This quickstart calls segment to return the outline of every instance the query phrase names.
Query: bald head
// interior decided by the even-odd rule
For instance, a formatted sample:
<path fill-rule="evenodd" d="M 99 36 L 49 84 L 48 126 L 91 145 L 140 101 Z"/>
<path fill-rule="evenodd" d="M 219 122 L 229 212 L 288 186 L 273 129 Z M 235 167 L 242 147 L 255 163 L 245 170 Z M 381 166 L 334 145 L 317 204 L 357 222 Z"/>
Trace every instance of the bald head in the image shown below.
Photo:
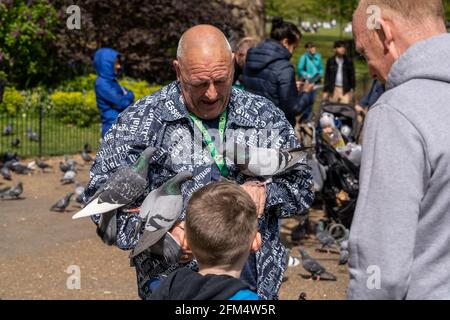
<path fill-rule="evenodd" d="M 198 25 L 187 30 L 181 37 L 178 44 L 177 55 L 177 60 L 182 60 L 186 58 L 189 58 L 193 55 L 210 55 L 219 53 L 219 54 L 231 57 L 232 53 L 232 50 L 230 45 L 224 34 L 216 27 L 209 25 Z"/>
<path fill-rule="evenodd" d="M 187 109 L 202 119 L 207 120 L 216 119 L 226 108 L 230 99 L 234 68 L 233 59 L 233 54 L 230 46 L 225 36 L 220 30 L 213 26 L 207 25 L 198 25 L 186 31 L 180 39 L 177 54 L 177 60 L 174 61 L 174 65 Z"/>

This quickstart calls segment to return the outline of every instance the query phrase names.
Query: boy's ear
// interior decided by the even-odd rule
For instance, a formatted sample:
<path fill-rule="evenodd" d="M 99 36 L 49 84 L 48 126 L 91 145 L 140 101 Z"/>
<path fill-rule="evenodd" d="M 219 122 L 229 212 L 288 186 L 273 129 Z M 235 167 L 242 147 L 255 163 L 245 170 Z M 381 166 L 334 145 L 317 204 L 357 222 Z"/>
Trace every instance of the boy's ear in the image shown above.
<path fill-rule="evenodd" d="M 261 248 L 262 242 L 262 240 L 260 232 L 257 232 L 254 239 L 252 243 L 251 250 L 252 252 L 256 252 L 257 251 Z"/>

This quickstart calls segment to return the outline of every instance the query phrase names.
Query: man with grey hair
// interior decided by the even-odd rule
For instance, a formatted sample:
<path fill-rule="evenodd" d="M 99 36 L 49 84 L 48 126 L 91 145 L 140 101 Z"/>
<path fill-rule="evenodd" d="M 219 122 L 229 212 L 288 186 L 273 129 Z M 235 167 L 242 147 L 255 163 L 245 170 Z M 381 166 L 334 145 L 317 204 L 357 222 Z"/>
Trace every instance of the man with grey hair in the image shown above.
<path fill-rule="evenodd" d="M 450 236 L 450 147 L 450 131 L 446 122 L 450 117 L 450 36 L 446 33 L 442 0 L 361 0 L 354 15 L 353 27 L 357 50 L 366 57 L 371 73 L 386 84 L 386 91 L 368 113 L 364 134 L 362 166 L 360 176 L 360 193 L 350 235 L 350 282 L 348 290 L 348 299 L 450 299 L 450 251 L 448 247 Z"/>
<path fill-rule="evenodd" d="M 177 80 L 137 102 L 124 111 L 106 134 L 91 171 L 91 179 L 84 195 L 87 202 L 117 169 L 132 165 L 146 147 L 155 147 L 159 151 L 153 157 L 149 168 L 147 193 L 157 188 L 176 174 L 185 171 L 193 172 L 193 179 L 183 183 L 182 190 L 184 209 L 192 193 L 213 181 L 219 181 L 224 177 L 239 183 L 255 202 L 258 211 L 259 227 L 263 242 L 261 249 L 250 256 L 241 275 L 242 280 L 263 299 L 277 299 L 288 257 L 287 251 L 280 241 L 278 219 L 285 218 L 301 213 L 311 205 L 313 198 L 311 173 L 308 167 L 279 174 L 266 183 L 255 181 L 245 174 L 240 165 L 224 155 L 224 144 L 234 143 L 247 146 L 278 149 L 294 148 L 299 146 L 295 133 L 282 112 L 266 99 L 232 87 L 233 73 L 233 55 L 229 44 L 222 32 L 211 25 L 200 25 L 187 30 L 183 35 L 179 44 L 177 59 L 174 64 Z M 170 231 L 174 239 L 183 247 L 185 254 L 175 265 L 157 259 L 147 250 L 131 258 L 136 270 L 140 297 L 146 299 L 162 279 L 181 267 L 197 270 L 197 264 L 185 242 L 183 210 L 178 221 Z M 136 246 L 145 226 L 139 219 L 139 214 L 120 211 L 115 215 L 116 233 L 106 236 L 121 249 L 130 250 Z M 142 202 L 142 197 L 132 206 L 139 207 Z M 99 217 L 95 217 L 95 222 L 99 223 Z"/>

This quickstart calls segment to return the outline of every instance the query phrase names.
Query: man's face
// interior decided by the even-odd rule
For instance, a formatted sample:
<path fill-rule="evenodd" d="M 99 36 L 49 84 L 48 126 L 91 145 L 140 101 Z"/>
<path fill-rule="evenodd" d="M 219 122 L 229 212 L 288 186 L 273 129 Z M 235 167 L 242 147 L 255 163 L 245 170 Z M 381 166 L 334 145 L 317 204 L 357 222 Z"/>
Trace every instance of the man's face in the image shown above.
<path fill-rule="evenodd" d="M 217 119 L 227 106 L 231 93 L 233 74 L 233 67 L 232 58 L 223 56 L 222 58 L 218 57 L 209 58 L 205 57 L 200 59 L 194 56 L 184 58 L 174 62 L 178 80 L 180 81 L 182 92 L 188 110 L 200 118 L 206 120 Z"/>

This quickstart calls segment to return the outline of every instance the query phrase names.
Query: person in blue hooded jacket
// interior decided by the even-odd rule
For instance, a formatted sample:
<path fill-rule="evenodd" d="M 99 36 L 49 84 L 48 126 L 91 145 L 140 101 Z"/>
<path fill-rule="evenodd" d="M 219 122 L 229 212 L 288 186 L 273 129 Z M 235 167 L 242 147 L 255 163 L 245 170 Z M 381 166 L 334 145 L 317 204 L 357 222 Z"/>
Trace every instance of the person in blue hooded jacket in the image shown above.
<path fill-rule="evenodd" d="M 97 74 L 97 78 L 95 84 L 96 101 L 101 113 L 102 131 L 102 138 L 103 138 L 121 112 L 134 102 L 134 94 L 132 91 L 121 86 L 116 79 L 121 70 L 120 54 L 115 50 L 108 48 L 102 48 L 97 51 L 94 58 L 94 66 Z"/>

